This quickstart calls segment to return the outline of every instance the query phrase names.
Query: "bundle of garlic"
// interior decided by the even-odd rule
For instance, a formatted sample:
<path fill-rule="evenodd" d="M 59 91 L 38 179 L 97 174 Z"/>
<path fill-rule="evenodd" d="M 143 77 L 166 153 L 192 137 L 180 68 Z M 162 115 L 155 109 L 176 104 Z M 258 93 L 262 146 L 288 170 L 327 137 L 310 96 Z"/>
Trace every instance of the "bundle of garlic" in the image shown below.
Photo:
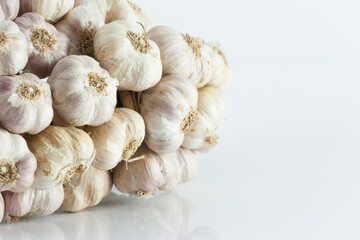
<path fill-rule="evenodd" d="M 159 190 L 169 191 L 195 177 L 198 170 L 197 152 L 207 152 L 214 149 L 218 142 L 220 127 L 225 117 L 225 103 L 222 93 L 229 85 L 231 74 L 228 62 L 219 45 L 165 26 L 156 26 L 140 7 L 128 0 L 2 0 L 0 4 L 0 205 L 0 218 L 6 210 L 9 219 L 15 219 L 33 214 L 42 216 L 51 214 L 60 208 L 68 212 L 77 212 L 96 205 L 109 194 L 113 185 L 122 193 L 145 197 Z"/>

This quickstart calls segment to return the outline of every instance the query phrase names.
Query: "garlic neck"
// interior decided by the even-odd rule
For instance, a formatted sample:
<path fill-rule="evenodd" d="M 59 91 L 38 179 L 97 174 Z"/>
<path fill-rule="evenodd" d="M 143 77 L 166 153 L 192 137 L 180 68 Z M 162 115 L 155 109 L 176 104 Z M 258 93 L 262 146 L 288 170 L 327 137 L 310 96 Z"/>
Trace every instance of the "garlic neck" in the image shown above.
<path fill-rule="evenodd" d="M 198 114 L 195 107 L 191 107 L 190 111 L 189 112 L 184 119 L 181 124 L 182 133 L 187 134 L 191 133 L 193 124 L 198 120 Z"/>
<path fill-rule="evenodd" d="M 106 81 L 106 78 L 102 77 L 97 73 L 93 72 L 89 72 L 88 75 L 89 86 L 96 88 L 97 92 L 105 96 L 107 96 L 107 90 L 106 92 L 108 85 Z"/>
<path fill-rule="evenodd" d="M 52 50 L 51 51 L 55 49 L 55 45 L 57 42 L 57 41 L 52 33 L 48 32 L 46 29 L 38 28 L 32 32 L 31 40 L 33 45 L 35 49 L 41 52 L 44 52 L 48 50 Z"/>
<path fill-rule="evenodd" d="M 42 96 L 42 92 L 39 86 L 35 83 L 27 82 L 25 82 L 21 84 L 18 89 L 18 95 L 25 100 L 29 101 L 34 102 L 38 101 L 41 97 Z"/>
<path fill-rule="evenodd" d="M 15 165 L 12 163 L 6 160 L 3 160 L 0 164 L 0 182 L 6 184 L 11 184 L 15 182 L 20 179 L 20 176 Z"/>
<path fill-rule="evenodd" d="M 188 34 L 182 34 L 184 39 L 191 50 L 196 57 L 201 57 L 202 53 L 202 47 L 204 42 L 201 39 L 192 37 Z"/>
<path fill-rule="evenodd" d="M 83 31 L 78 31 L 78 42 L 76 46 L 77 50 L 78 51 L 80 55 L 87 55 L 94 58 L 95 57 L 94 52 L 93 40 L 96 32 L 97 31 L 93 28 L 88 28 Z"/>

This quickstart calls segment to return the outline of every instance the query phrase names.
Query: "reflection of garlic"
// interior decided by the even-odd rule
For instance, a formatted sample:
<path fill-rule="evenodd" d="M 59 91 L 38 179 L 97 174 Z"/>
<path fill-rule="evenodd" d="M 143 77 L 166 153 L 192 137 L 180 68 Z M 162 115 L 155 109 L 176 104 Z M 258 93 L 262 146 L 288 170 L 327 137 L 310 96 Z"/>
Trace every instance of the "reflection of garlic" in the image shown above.
<path fill-rule="evenodd" d="M 188 34 L 183 34 L 172 28 L 164 26 L 156 26 L 149 31 L 148 34 L 149 38 L 155 42 L 160 49 L 163 69 L 163 75 L 170 75 L 172 74 L 182 76 L 189 79 L 198 89 L 210 81 L 212 71 L 211 66 L 211 58 L 210 54 L 211 50 L 201 39 L 192 37 Z"/>
<path fill-rule="evenodd" d="M 108 72 L 99 66 L 99 63 L 90 57 L 86 56 L 81 56 L 71 55 L 59 61 L 48 80 L 53 94 L 53 105 L 58 114 L 67 122 L 74 126 L 82 126 L 86 125 L 97 126 L 109 120 L 113 114 L 116 103 L 116 90 L 117 80 L 110 77 Z"/>
<path fill-rule="evenodd" d="M 96 156 L 92 166 L 102 170 L 109 170 L 113 168 L 122 160 L 128 161 L 136 151 L 144 139 L 145 133 L 145 125 L 141 115 L 131 109 L 123 108 L 116 108 L 113 117 L 107 122 L 97 127 L 89 127 L 85 130 L 90 133 L 90 135 L 93 140 L 96 151 Z"/>
<path fill-rule="evenodd" d="M 52 101 L 50 88 L 48 84 L 42 81 L 35 75 L 28 73 L 24 73 L 24 74 L 12 76 L 6 76 L 0 77 L 0 103 L 1 107 L 0 114 L 0 122 L 3 127 L 14 133 L 24 133 L 37 134 L 48 126 L 49 126 L 52 120 L 53 116 Z"/>
<path fill-rule="evenodd" d="M 0 75 L 14 75 L 24 68 L 28 60 L 27 47 L 27 42 L 26 38 L 19 28 L 14 22 L 10 21 L 0 21 Z"/>
<path fill-rule="evenodd" d="M 42 190 L 30 188 L 24 192 L 18 193 L 9 192 L 7 191 L 3 193 L 5 202 L 6 210 L 9 214 L 16 217 L 20 217 L 25 215 L 34 214 L 44 216 L 49 215 L 59 209 L 63 201 L 64 197 L 64 190 L 62 184 L 58 184 L 52 188 L 46 190 Z"/>
<path fill-rule="evenodd" d="M 66 128 L 62 127 L 50 126 L 40 133 L 34 136 L 28 135 L 26 137 L 27 142 L 31 151 L 33 152 L 37 159 L 38 167 L 35 173 L 35 179 L 33 187 L 39 189 L 50 189 L 59 183 L 68 184 L 76 177 L 80 175 L 88 169 L 94 158 L 95 152 L 92 140 L 84 131 L 71 127 Z"/>
<path fill-rule="evenodd" d="M 105 171 L 99 170 L 91 166 L 89 170 L 82 175 L 79 179 L 75 179 L 71 185 L 64 186 L 65 196 L 63 203 L 60 207 L 66 211 L 73 212 L 77 212 L 89 207 L 97 205 L 102 199 L 110 193 L 112 186 L 112 182 L 111 175 L 110 171 Z"/>
<path fill-rule="evenodd" d="M 146 30 L 147 31 L 153 27 L 153 23 L 151 19 L 147 16 L 143 10 L 134 3 L 128 0 L 114 0 L 112 4 L 110 5 L 109 10 L 106 16 L 106 22 L 108 23 L 117 20 L 123 20 L 128 22 L 133 23 L 139 22 L 143 24 Z"/>
<path fill-rule="evenodd" d="M 24 191 L 31 186 L 34 180 L 34 173 L 37 167 L 36 160 L 34 156 L 29 150 L 25 140 L 19 135 L 11 134 L 6 131 L 7 130 L 0 129 L 0 191 L 4 191 L 9 190 L 13 192 L 20 192 Z"/>
<path fill-rule="evenodd" d="M 150 149 L 159 153 L 167 153 L 176 151 L 181 145 L 185 134 L 190 134 L 193 125 L 197 118 L 196 108 L 198 96 L 196 88 L 183 77 L 169 75 L 162 78 L 159 84 L 152 88 L 143 92 L 140 106 L 140 110 L 145 122 L 146 130 L 145 140 Z"/>
<path fill-rule="evenodd" d="M 104 20 L 106 15 L 107 9 L 107 1 L 105 0 L 75 0 L 74 8 L 78 6 L 86 6 L 96 10 L 100 12 L 103 17 Z"/>
<path fill-rule="evenodd" d="M 29 59 L 24 71 L 33 73 L 42 78 L 48 77 L 51 73 L 52 69 L 59 60 L 68 55 L 70 48 L 70 41 L 65 34 L 61 33 L 52 25 L 46 22 L 42 16 L 36 13 L 26 13 L 19 17 L 15 21 L 20 29 L 26 37 L 28 42 L 28 53 Z"/>
<path fill-rule="evenodd" d="M 12 20 L 16 18 L 18 14 L 20 5 L 19 2 L 19 0 L 3 0 L 1 1 L 0 2 L 0 20 Z"/>
<path fill-rule="evenodd" d="M 74 4 L 74 0 L 55 0 L 57 1 L 51 0 L 20 0 L 20 12 L 21 14 L 27 12 L 35 12 L 43 16 L 48 21 L 52 22 L 56 22 L 62 18 L 67 12 L 73 8 Z"/>
<path fill-rule="evenodd" d="M 181 174 L 181 183 L 185 183 L 188 182 L 193 179 L 196 175 L 198 171 L 198 162 L 197 157 L 195 151 L 183 148 L 179 148 L 176 152 L 177 158 L 180 164 Z"/>
<path fill-rule="evenodd" d="M 162 73 L 160 54 L 158 46 L 152 41 L 148 39 L 145 32 L 143 33 L 139 24 L 133 23 L 133 24 L 123 21 L 115 21 L 101 27 L 97 32 L 94 39 L 95 57 L 105 69 L 107 69 L 112 76 L 117 78 L 119 82 L 118 90 L 123 90 L 142 91 L 155 85 L 160 81 Z"/>
<path fill-rule="evenodd" d="M 205 87 L 200 89 L 199 90 L 199 95 L 198 106 L 197 110 L 199 119 L 192 127 L 192 131 L 187 135 L 186 135 L 182 146 L 189 149 L 193 149 L 202 152 L 207 152 L 213 149 L 217 145 L 219 129 L 221 125 L 224 120 L 225 108 L 225 101 L 222 95 L 217 89 L 209 87 Z"/>
<path fill-rule="evenodd" d="M 75 55 L 86 55 L 94 57 L 93 39 L 98 28 L 104 25 L 104 19 L 98 11 L 86 6 L 79 6 L 70 11 L 66 16 L 65 19 L 56 24 L 56 28 L 61 32 L 67 35 L 71 41 L 71 47 L 70 54 Z"/>

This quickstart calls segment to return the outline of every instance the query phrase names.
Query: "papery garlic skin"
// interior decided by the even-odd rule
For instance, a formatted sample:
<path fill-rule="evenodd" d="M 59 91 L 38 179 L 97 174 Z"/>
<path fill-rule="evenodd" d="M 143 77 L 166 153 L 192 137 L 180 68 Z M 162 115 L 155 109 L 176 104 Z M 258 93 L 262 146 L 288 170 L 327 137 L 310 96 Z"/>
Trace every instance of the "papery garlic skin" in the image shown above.
<path fill-rule="evenodd" d="M 131 1 L 127 0 L 114 0 L 111 4 L 108 9 L 109 9 L 106 16 L 106 23 L 109 23 L 113 21 L 120 20 L 126 21 L 132 23 L 134 23 L 139 22 L 143 24 L 146 30 L 147 31 L 153 27 L 154 26 L 153 22 L 146 14 L 141 8 Z"/>
<path fill-rule="evenodd" d="M 71 127 L 64 127 L 50 126 L 38 134 L 32 136 L 27 134 L 26 138 L 29 148 L 33 152 L 37 159 L 38 167 L 35 173 L 35 180 L 33 186 L 34 188 L 44 190 L 49 189 L 60 183 L 65 184 L 69 184 L 76 177 L 86 172 L 92 163 L 95 155 L 95 151 L 93 143 L 89 135 L 82 130 Z"/>
<path fill-rule="evenodd" d="M 30 188 L 23 192 L 19 193 L 15 193 L 7 191 L 3 193 L 5 202 L 6 210 L 10 215 L 17 217 L 21 217 L 29 214 L 33 214 L 42 216 L 46 216 L 51 214 L 59 209 L 64 199 L 64 190 L 62 184 L 58 184 L 52 188 L 45 190 L 41 190 L 33 188 Z"/>
<path fill-rule="evenodd" d="M 113 117 L 107 122 L 97 127 L 87 127 L 86 130 L 90 135 L 94 143 L 96 154 L 93 166 L 102 170 L 110 170 L 116 166 L 121 160 L 129 161 L 143 141 L 145 136 L 145 124 L 140 114 L 133 110 L 126 108 L 116 108 Z"/>
<path fill-rule="evenodd" d="M 19 28 L 14 22 L 7 20 L 3 21 L 0 21 L 0 76 L 7 75 L 14 75 L 24 68 L 28 60 L 27 47 L 27 42 L 26 38 Z"/>
<path fill-rule="evenodd" d="M 20 135 L 12 134 L 0 128 L 0 192 L 4 191 L 9 190 L 13 192 L 20 192 L 24 191 L 32 185 L 34 181 L 34 173 L 37 167 L 36 157 L 30 152 L 25 140 Z"/>
<path fill-rule="evenodd" d="M 217 145 L 218 141 L 219 129 L 224 120 L 225 112 L 225 101 L 220 91 L 214 88 L 210 87 L 206 87 L 199 89 L 199 96 L 197 112 L 199 118 L 196 122 L 192 127 L 192 131 L 187 135 L 186 135 L 182 146 L 189 149 L 193 149 L 200 152 L 209 152 Z"/>
<path fill-rule="evenodd" d="M 0 20 L 12 20 L 16 18 L 18 14 L 20 5 L 19 0 L 4 0 L 0 1 Z"/>
<path fill-rule="evenodd" d="M 0 194 L 0 224 L 2 220 L 4 215 L 5 206 L 3 197 L 1 193 Z"/>
<path fill-rule="evenodd" d="M 103 17 L 104 21 L 105 20 L 107 9 L 107 1 L 105 0 L 75 0 L 74 8 L 78 7 L 79 6 L 84 6 L 89 7 L 100 12 Z"/>
<path fill-rule="evenodd" d="M 197 175 L 198 171 L 198 162 L 197 158 L 196 153 L 194 150 L 190 150 L 182 147 L 176 151 L 177 159 L 180 165 L 181 173 L 181 183 L 185 183 L 190 181 L 191 180 Z"/>
<path fill-rule="evenodd" d="M 99 202 L 111 192 L 112 184 L 112 179 L 110 171 L 105 171 L 99 170 L 91 166 L 89 170 L 80 177 L 80 179 L 76 180 L 70 185 L 64 186 L 65 196 L 64 200 L 61 206 L 63 210 L 71 212 L 77 212 L 89 207 L 97 205 Z"/>
<path fill-rule="evenodd" d="M 196 110 L 198 97 L 197 89 L 188 80 L 181 77 L 169 75 L 162 78 L 159 84 L 152 88 L 142 93 L 142 100 L 140 106 L 140 112 L 145 122 L 146 130 L 145 141 L 149 148 L 158 153 L 168 153 L 176 151 L 180 147 L 183 142 L 185 134 L 189 134 L 193 124 L 197 118 Z"/>
<path fill-rule="evenodd" d="M 178 75 L 187 78 L 198 88 L 205 86 L 210 81 L 212 73 L 211 58 L 210 54 L 212 49 L 201 39 L 192 37 L 188 34 L 183 34 L 172 28 L 165 26 L 156 26 L 149 30 L 148 37 L 156 43 L 160 49 L 163 71 L 163 75 Z"/>
<path fill-rule="evenodd" d="M 68 55 L 70 48 L 70 41 L 66 35 L 56 30 L 54 26 L 46 22 L 43 16 L 36 13 L 29 12 L 15 19 L 15 22 L 26 37 L 28 44 L 28 53 L 29 59 L 23 72 L 30 72 L 36 74 L 39 78 L 44 78 L 50 75 L 53 68 L 58 61 Z"/>
<path fill-rule="evenodd" d="M 67 12 L 73 8 L 74 4 L 74 0 L 20 0 L 20 14 L 22 14 L 26 12 L 34 12 L 39 14 L 43 16 L 47 21 L 52 22 L 56 22 L 62 18 Z"/>
<path fill-rule="evenodd" d="M 36 134 L 38 133 L 50 125 L 53 117 L 52 101 L 50 87 L 47 83 L 42 81 L 35 75 L 28 73 L 24 73 L 24 74 L 12 76 L 6 76 L 0 77 L 0 105 L 2 106 L 0 110 L 0 124 L 9 131 L 15 133 L 25 133 Z"/>
<path fill-rule="evenodd" d="M 108 70 L 111 75 L 112 76 L 117 78 L 119 82 L 118 90 L 142 91 L 154 86 L 160 81 L 162 73 L 162 67 L 159 48 L 153 41 L 149 40 L 140 25 L 135 23 L 130 23 L 123 21 L 115 21 L 101 27 L 97 32 L 94 39 L 95 57 L 100 62 L 101 66 Z"/>
<path fill-rule="evenodd" d="M 107 71 L 99 66 L 99 63 L 90 57 L 86 56 L 81 56 L 71 55 L 66 57 L 58 62 L 48 80 L 53 94 L 53 106 L 56 111 L 65 121 L 74 126 L 82 126 L 86 125 L 97 126 L 107 121 L 112 117 L 117 100 L 116 95 L 117 80 L 111 77 Z"/>
<path fill-rule="evenodd" d="M 85 6 L 80 6 L 73 9 L 68 13 L 64 19 L 54 26 L 61 32 L 67 35 L 71 42 L 71 46 L 70 55 L 86 55 L 94 57 L 94 52 L 93 39 L 97 30 L 98 29 L 105 24 L 104 19 L 100 12 L 92 8 Z"/>

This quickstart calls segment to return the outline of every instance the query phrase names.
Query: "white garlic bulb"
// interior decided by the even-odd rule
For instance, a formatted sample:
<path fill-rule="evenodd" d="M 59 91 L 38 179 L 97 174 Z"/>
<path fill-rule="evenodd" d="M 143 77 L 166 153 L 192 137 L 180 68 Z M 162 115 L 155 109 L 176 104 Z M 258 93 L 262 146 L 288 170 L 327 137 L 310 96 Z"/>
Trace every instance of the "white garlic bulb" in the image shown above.
<path fill-rule="evenodd" d="M 52 101 L 50 87 L 46 82 L 42 82 L 37 76 L 29 73 L 24 73 L 24 74 L 12 76 L 6 76 L 0 77 L 0 104 L 2 107 L 0 111 L 0 124 L 9 131 L 15 133 L 25 133 L 36 134 L 38 133 L 50 125 L 53 117 Z"/>
<path fill-rule="evenodd" d="M 20 14 L 22 14 L 26 12 L 35 12 L 43 16 L 47 21 L 52 22 L 56 22 L 62 18 L 67 12 L 73 8 L 74 4 L 74 0 L 20 0 Z"/>
<path fill-rule="evenodd" d="M 177 159 L 180 164 L 181 174 L 181 183 L 185 183 L 190 181 L 191 180 L 197 175 L 198 169 L 198 162 L 197 158 L 196 153 L 195 151 L 191 150 L 181 147 L 176 151 Z"/>
<path fill-rule="evenodd" d="M 27 135 L 26 138 L 29 148 L 33 152 L 37 159 L 38 167 L 35 173 L 35 180 L 32 187 L 39 189 L 49 189 L 60 183 L 65 184 L 69 184 L 78 176 L 79 176 L 89 168 L 95 156 L 95 152 L 93 143 L 89 135 L 82 130 L 71 127 L 64 127 L 50 126 L 37 135 Z"/>
<path fill-rule="evenodd" d="M 213 149 L 218 143 L 218 139 L 219 129 L 224 120 L 225 110 L 225 101 L 221 93 L 217 89 L 210 87 L 205 87 L 200 89 L 199 90 L 199 96 L 197 112 L 198 114 L 198 119 L 192 127 L 192 131 L 187 135 L 186 135 L 182 146 L 189 149 L 193 149 L 202 152 L 207 152 Z"/>
<path fill-rule="evenodd" d="M 41 190 L 33 188 L 30 188 L 23 192 L 19 193 L 15 193 L 7 191 L 3 193 L 5 202 L 6 210 L 10 215 L 17 217 L 21 217 L 27 215 L 33 214 L 43 216 L 49 215 L 59 209 L 64 199 L 64 190 L 62 184 L 58 184 L 52 188 L 45 190 Z"/>
<path fill-rule="evenodd" d="M 105 20 L 107 9 L 107 1 L 105 0 L 75 0 L 74 8 L 80 6 L 86 6 L 91 8 L 100 12 L 103 17 L 104 21 Z"/>
<path fill-rule="evenodd" d="M 110 171 L 105 171 L 99 170 L 91 166 L 89 170 L 80 177 L 74 181 L 73 186 L 64 186 L 65 196 L 64 200 L 61 206 L 63 210 L 71 212 L 77 212 L 89 207 L 97 205 L 100 201 L 110 193 L 112 186 L 112 180 Z"/>
<path fill-rule="evenodd" d="M 205 85 L 210 81 L 212 73 L 211 58 L 210 54 L 212 49 L 201 39 L 192 37 L 188 34 L 183 34 L 172 28 L 165 26 L 157 26 L 148 31 L 148 37 L 156 43 L 160 49 L 163 69 L 163 75 L 179 75 L 189 79 L 198 89 Z"/>
<path fill-rule="evenodd" d="M 56 30 L 54 26 L 46 22 L 43 16 L 36 13 L 29 12 L 15 19 L 15 22 L 26 37 L 28 44 L 28 53 L 29 59 L 23 72 L 30 72 L 36 74 L 39 78 L 44 78 L 50 75 L 53 68 L 58 61 L 68 55 L 70 48 L 70 41 L 66 35 Z"/>
<path fill-rule="evenodd" d="M 16 18 L 18 14 L 20 5 L 19 0 L 4 0 L 0 1 L 0 20 L 12 20 Z"/>
<path fill-rule="evenodd" d="M 108 23 L 117 20 L 121 20 L 133 23 L 139 22 L 143 24 L 146 30 L 147 31 L 153 27 L 154 26 L 153 22 L 146 14 L 141 8 L 131 1 L 127 0 L 114 0 L 111 4 L 107 13 L 106 18 L 106 23 Z"/>
<path fill-rule="evenodd" d="M 84 6 L 80 6 L 73 9 L 68 13 L 64 19 L 54 26 L 61 32 L 67 35 L 71 41 L 71 47 L 70 54 L 75 55 L 86 55 L 94 57 L 94 53 L 93 40 L 97 29 L 104 25 L 105 23 L 103 16 L 96 10 L 89 7 Z"/>
<path fill-rule="evenodd" d="M 0 75 L 14 75 L 24 68 L 28 60 L 27 47 L 27 42 L 26 38 L 17 25 L 11 21 L 7 20 L 5 21 L 0 21 Z"/>
<path fill-rule="evenodd" d="M 187 79 L 173 75 L 169 75 L 162 78 L 160 82 L 154 87 L 147 90 L 142 93 L 142 100 L 140 106 L 140 110 L 145 122 L 146 130 L 145 141 L 149 148 L 158 153 L 168 153 L 176 151 L 180 147 L 183 142 L 185 134 L 189 134 L 191 132 L 192 126 L 197 119 L 196 107 L 197 107 L 198 94 L 197 90 Z"/>
<path fill-rule="evenodd" d="M 12 134 L 0 128 L 0 191 L 4 191 L 9 190 L 13 192 L 20 192 L 24 191 L 32 185 L 35 177 L 34 173 L 36 169 L 37 165 L 35 156 L 30 152 L 25 140 L 20 135 Z"/>
<path fill-rule="evenodd" d="M 135 23 L 133 24 L 123 21 L 115 21 L 101 27 L 97 32 L 94 39 L 95 57 L 100 62 L 101 66 L 108 70 L 110 74 L 118 79 L 119 83 L 118 89 L 123 90 L 142 91 L 154 86 L 160 81 L 162 73 L 162 67 L 159 48 L 154 42 L 148 39 L 145 32 L 143 33 L 140 25 Z"/>
<path fill-rule="evenodd" d="M 145 124 L 140 114 L 133 110 L 126 108 L 116 108 L 113 117 L 107 122 L 97 127 L 87 127 L 85 131 L 89 132 L 92 139 L 96 150 L 96 155 L 93 164 L 96 168 L 103 170 L 110 170 L 116 166 L 121 160 L 129 161 L 143 141 L 145 134 Z"/>
<path fill-rule="evenodd" d="M 66 57 L 58 62 L 48 80 L 53 94 L 53 107 L 64 120 L 74 126 L 82 126 L 86 125 L 97 126 L 107 121 L 112 117 L 117 100 L 116 93 L 117 80 L 110 77 L 108 72 L 99 66 L 99 63 L 92 58 L 87 56 L 81 56 L 71 55 Z"/>

